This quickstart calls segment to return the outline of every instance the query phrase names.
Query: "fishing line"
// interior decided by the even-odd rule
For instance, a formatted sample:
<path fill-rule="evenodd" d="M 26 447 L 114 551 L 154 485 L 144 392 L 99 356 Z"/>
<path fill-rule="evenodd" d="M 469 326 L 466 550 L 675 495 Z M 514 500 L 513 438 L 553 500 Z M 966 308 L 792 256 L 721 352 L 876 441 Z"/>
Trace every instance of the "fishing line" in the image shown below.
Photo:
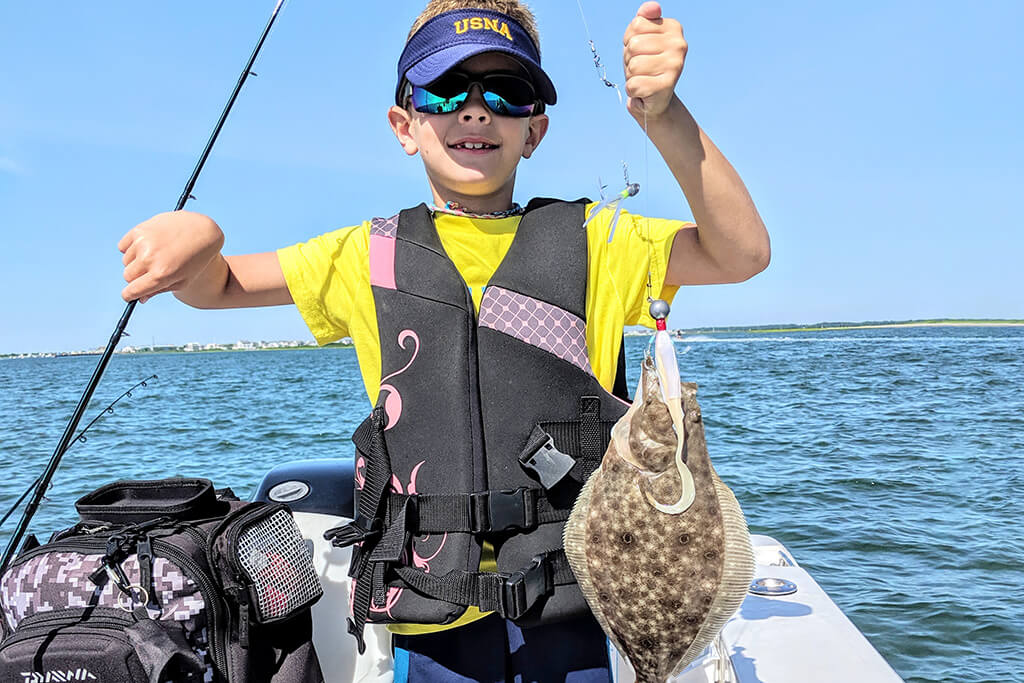
<path fill-rule="evenodd" d="M 614 88 L 618 96 L 620 104 L 622 103 L 622 94 L 616 83 L 609 80 L 607 76 L 607 70 L 602 63 L 594 42 L 591 37 L 585 16 L 581 0 L 577 0 L 577 2 L 587 38 L 592 55 L 594 65 L 600 79 L 605 86 Z"/>
<path fill-rule="evenodd" d="M 644 159 L 645 187 L 649 190 L 645 194 L 645 199 L 644 218 L 648 256 L 648 274 L 646 286 L 647 290 L 647 300 L 649 304 L 654 302 L 651 267 L 653 256 L 651 245 L 650 216 L 650 203 L 649 146 L 650 142 L 649 135 L 646 103 L 643 103 L 644 123 L 643 129 L 644 135 Z"/>
<path fill-rule="evenodd" d="M 12 506 L 4 515 L 0 520 L 0 528 L 21 504 L 23 501 L 41 481 L 41 476 L 35 479 Z"/>
<path fill-rule="evenodd" d="M 94 425 L 106 414 L 112 414 L 114 406 L 123 399 L 132 397 L 132 393 L 136 388 L 148 386 L 148 381 L 159 378 L 154 374 L 138 382 L 116 398 L 102 410 L 90 421 L 86 427 L 81 430 L 64 451 L 65 454 L 75 443 L 88 441 L 85 434 Z M 36 478 L 8 511 L 0 519 L 0 528 L 20 505 L 32 490 L 38 485 L 42 478 L 42 476 Z"/>
<path fill-rule="evenodd" d="M 650 213 L 649 131 L 646 104 L 638 98 L 643 109 L 643 132 L 644 186 L 649 190 L 645 194 L 644 227 L 640 234 L 646 244 L 648 255 L 648 268 L 646 286 L 648 303 L 654 303 L 652 273 L 653 254 L 651 242 Z M 622 208 L 622 201 L 639 193 L 640 184 L 629 182 L 627 163 L 623 161 L 624 178 L 626 187 L 623 191 L 609 199 L 605 199 L 602 186 L 602 200 L 592 211 L 591 215 L 584 223 L 584 228 L 602 209 L 614 206 L 615 210 L 609 228 L 608 243 L 612 241 L 618 218 Z M 606 69 L 602 62 L 590 32 L 581 0 L 576 1 L 598 77 L 605 86 L 614 88 L 622 105 L 622 94 L 617 84 L 608 79 Z"/>
<path fill-rule="evenodd" d="M 0 574 L 7 568 L 15 553 L 16 549 L 40 503 L 60 462 L 61 458 L 74 438 L 74 433 L 111 358 L 117 345 L 125 333 L 125 328 L 139 300 L 133 300 L 127 304 L 73 413 L 56 448 L 39 480 L 35 494 L 28 503 L 17 528 L 0 560 Z M 174 209 L 180 211 L 192 196 L 192 191 L 238 95 L 249 76 L 253 75 L 252 68 L 285 0 L 278 0 L 270 17 L 240 75 L 205 147 Z"/>

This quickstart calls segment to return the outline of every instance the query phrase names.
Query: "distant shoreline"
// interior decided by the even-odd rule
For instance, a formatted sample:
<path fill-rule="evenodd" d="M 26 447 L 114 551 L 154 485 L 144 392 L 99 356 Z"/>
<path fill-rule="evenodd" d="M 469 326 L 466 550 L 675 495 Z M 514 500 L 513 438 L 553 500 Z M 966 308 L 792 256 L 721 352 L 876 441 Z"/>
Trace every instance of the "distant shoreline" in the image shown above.
<path fill-rule="evenodd" d="M 748 332 L 755 333 L 810 331 L 826 331 L 860 329 L 875 329 L 925 327 L 1024 327 L 1024 321 L 1016 320 L 1008 320 L 1006 321 L 920 321 L 885 323 L 823 324 L 825 325 L 763 328 L 731 328 L 735 330 L 742 329 Z"/>
<path fill-rule="evenodd" d="M 1016 319 L 932 319 L 928 320 L 847 322 L 825 322 L 809 325 L 732 326 L 673 329 L 669 331 L 682 335 L 704 334 L 739 333 L 757 334 L 870 329 L 886 329 L 924 327 L 1024 327 L 1024 320 Z M 258 351 L 331 348 L 354 348 L 350 341 L 334 342 L 319 348 L 312 340 L 291 342 L 246 342 L 244 347 L 233 347 L 217 344 L 204 345 L 204 348 L 187 349 L 183 346 L 169 346 L 141 347 L 129 350 L 117 350 L 117 354 L 216 353 L 246 351 Z M 0 354 L 0 359 L 59 357 L 97 356 L 101 354 L 102 348 L 84 351 L 58 352 L 39 352 Z M 624 332 L 626 337 L 653 335 L 653 330 L 636 326 Z"/>

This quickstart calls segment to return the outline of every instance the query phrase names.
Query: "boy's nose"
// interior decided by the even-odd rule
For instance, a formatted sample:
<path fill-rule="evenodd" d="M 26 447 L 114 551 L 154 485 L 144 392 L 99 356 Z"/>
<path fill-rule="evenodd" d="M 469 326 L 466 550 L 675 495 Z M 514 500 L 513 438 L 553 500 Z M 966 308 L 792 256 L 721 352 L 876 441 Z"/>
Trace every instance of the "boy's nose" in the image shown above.
<path fill-rule="evenodd" d="M 468 123 L 472 121 L 477 120 L 482 123 L 486 123 L 490 120 L 491 114 L 484 101 L 481 87 L 477 84 L 473 84 L 470 90 L 466 102 L 460 110 L 460 117 L 462 121 Z"/>

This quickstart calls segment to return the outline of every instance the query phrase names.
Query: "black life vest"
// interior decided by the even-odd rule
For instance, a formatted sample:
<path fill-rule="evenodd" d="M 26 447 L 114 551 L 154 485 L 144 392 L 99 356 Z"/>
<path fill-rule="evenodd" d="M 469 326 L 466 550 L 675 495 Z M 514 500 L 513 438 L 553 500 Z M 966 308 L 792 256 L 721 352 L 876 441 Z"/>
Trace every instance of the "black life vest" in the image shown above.
<path fill-rule="evenodd" d="M 562 529 L 583 482 L 600 463 L 614 422 L 625 413 L 628 403 L 604 390 L 590 368 L 585 336 L 585 311 L 588 258 L 584 219 L 585 201 L 534 200 L 528 205 L 509 250 L 484 290 L 478 319 L 468 288 L 444 249 L 425 204 L 372 223 L 370 239 L 371 284 L 379 327 L 382 363 L 380 395 L 371 416 L 355 431 L 357 512 L 354 522 L 327 533 L 337 545 L 355 544 L 350 573 L 354 577 L 353 618 L 348 629 L 360 640 L 364 622 L 450 624 L 471 604 L 526 625 L 580 616 L 589 610 L 562 552 Z M 498 573 L 479 572 L 482 541 L 494 544 Z M 622 352 L 617 387 L 624 387 Z"/>

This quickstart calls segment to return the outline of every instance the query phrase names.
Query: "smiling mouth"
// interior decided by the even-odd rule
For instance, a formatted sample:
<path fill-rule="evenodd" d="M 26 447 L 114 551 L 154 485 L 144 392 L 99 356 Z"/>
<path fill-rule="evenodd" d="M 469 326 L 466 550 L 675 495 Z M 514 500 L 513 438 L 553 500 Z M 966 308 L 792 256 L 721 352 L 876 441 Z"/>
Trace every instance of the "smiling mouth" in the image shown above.
<path fill-rule="evenodd" d="M 481 142 L 461 142 L 463 143 L 458 143 L 448 146 L 452 149 L 477 150 L 488 150 L 497 149 L 499 146 Z"/>

